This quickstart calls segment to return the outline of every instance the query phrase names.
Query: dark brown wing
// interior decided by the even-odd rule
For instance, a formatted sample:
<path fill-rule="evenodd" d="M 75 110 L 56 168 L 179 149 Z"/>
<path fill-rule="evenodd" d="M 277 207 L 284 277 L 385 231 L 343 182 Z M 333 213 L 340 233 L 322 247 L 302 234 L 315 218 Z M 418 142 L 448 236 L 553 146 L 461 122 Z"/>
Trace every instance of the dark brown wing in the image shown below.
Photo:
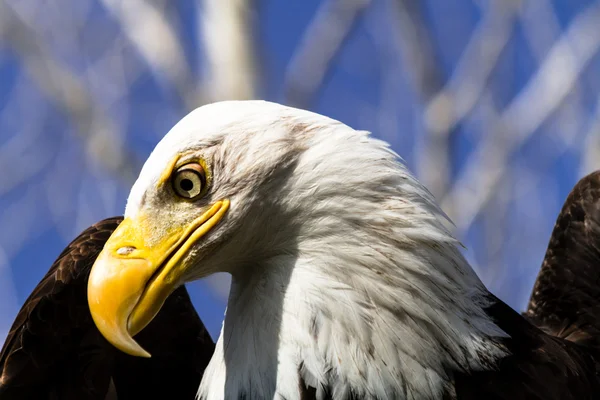
<path fill-rule="evenodd" d="M 112 347 L 100 334 L 93 323 L 87 304 L 86 296 L 88 276 L 94 261 L 110 235 L 122 220 L 121 216 L 101 221 L 86 230 L 65 249 L 26 301 L 17 316 L 0 354 L 0 399 L 104 399 L 112 378 L 120 399 L 134 398 L 131 393 L 148 398 L 166 398 L 194 398 L 202 373 L 214 349 L 214 344 L 195 311 L 184 286 L 174 292 L 155 319 L 138 338 L 142 346 L 152 352 L 154 358 L 144 359 L 128 356 Z"/>
<path fill-rule="evenodd" d="M 545 399 L 555 400 L 600 399 L 600 172 L 595 172 L 580 180 L 568 197 L 557 219 L 541 269 L 535 284 L 529 304 L 523 318 L 499 300 L 487 311 L 511 337 L 505 343 L 512 355 L 501 361 L 497 370 L 456 376 L 458 399 Z"/>
<path fill-rule="evenodd" d="M 136 399 L 195 399 L 203 373 L 214 352 L 214 343 L 194 309 L 185 287 L 180 287 L 169 297 L 156 317 L 135 339 L 153 356 L 149 359 L 130 356 L 117 351 L 114 373 L 114 378 L 119 400 Z"/>
<path fill-rule="evenodd" d="M 14 322 L 0 355 L 0 365 L 2 374 L 0 378 L 0 399 L 58 398 L 75 395 L 88 399 L 103 398 L 109 383 L 113 353 L 96 330 L 90 328 L 94 326 L 85 301 L 87 276 L 95 259 L 106 241 L 122 219 L 113 217 L 88 228 L 65 249 L 25 302 Z"/>
<path fill-rule="evenodd" d="M 595 346 L 600 348 L 600 170 L 581 179 L 569 195 L 557 219 L 541 269 L 535 284 L 531 298 L 525 315 L 544 330 L 556 336 Z"/>
<path fill-rule="evenodd" d="M 592 400 L 600 398 L 600 357 L 595 348 L 547 334 L 533 325 L 522 316 L 501 301 L 494 298 L 495 302 L 487 311 L 496 322 L 510 337 L 504 343 L 511 355 L 501 360 L 495 369 L 467 374 L 459 373 L 455 374 L 456 398 L 460 400 Z"/>

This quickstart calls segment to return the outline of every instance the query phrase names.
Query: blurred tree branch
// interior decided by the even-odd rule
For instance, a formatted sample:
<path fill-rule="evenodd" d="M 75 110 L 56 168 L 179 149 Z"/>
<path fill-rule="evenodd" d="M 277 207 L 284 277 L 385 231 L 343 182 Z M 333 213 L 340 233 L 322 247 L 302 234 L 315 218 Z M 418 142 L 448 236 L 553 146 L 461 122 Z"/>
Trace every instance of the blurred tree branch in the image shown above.
<path fill-rule="evenodd" d="M 409 73 L 415 91 L 422 103 L 427 104 L 436 93 L 442 89 L 445 79 L 440 63 L 434 48 L 434 43 L 424 20 L 423 11 L 424 4 L 418 0 L 396 0 L 391 3 L 394 8 L 394 28 L 398 31 L 397 36 L 400 47 L 404 67 Z M 434 134 L 429 128 L 425 133 L 423 148 L 419 155 L 416 168 L 418 176 L 435 196 L 439 196 L 445 193 L 448 184 L 451 168 L 450 155 L 448 149 L 448 142 L 455 132 L 446 131 L 442 134 Z"/>
<path fill-rule="evenodd" d="M 165 6 L 173 6 L 173 2 L 162 0 L 158 1 L 140 0 L 100 0 L 105 7 L 116 17 L 120 24 L 122 30 L 148 64 L 155 76 L 165 79 L 164 87 L 174 91 L 181 98 L 186 109 L 190 110 L 195 108 L 203 102 L 198 86 L 193 77 L 175 28 L 169 21 L 164 10 Z"/>
<path fill-rule="evenodd" d="M 539 0 L 537 1 L 524 3 L 518 14 L 521 28 L 534 56 L 540 65 L 551 48 L 553 44 L 560 39 L 561 27 L 550 0 Z M 562 102 L 555 112 L 559 126 L 556 130 L 556 137 L 564 142 L 563 148 L 569 147 L 573 142 L 581 128 L 583 122 L 586 118 L 584 112 L 583 99 L 579 83 L 575 81 L 566 101 Z"/>
<path fill-rule="evenodd" d="M 486 139 L 474 153 L 449 193 L 442 201 L 442 208 L 453 216 L 459 232 L 463 233 L 469 228 L 476 217 L 484 208 L 492 195 L 497 184 L 509 167 L 508 159 L 514 150 L 531 136 L 539 127 L 560 105 L 576 84 L 577 79 L 591 59 L 600 50 L 600 31 L 596 28 L 600 22 L 600 4 L 594 3 L 578 14 L 566 31 L 551 49 L 535 75 L 531 78 L 528 84 L 506 108 L 498 119 L 491 127 Z"/>
<path fill-rule="evenodd" d="M 426 31 L 422 18 L 418 13 L 418 6 L 414 4 L 405 11 L 410 17 L 401 21 L 403 41 L 412 43 L 412 51 L 404 52 L 413 55 L 406 57 L 408 68 L 414 71 L 413 75 L 422 75 L 415 80 L 420 88 L 421 96 L 426 103 L 424 114 L 426 128 L 428 136 L 418 164 L 417 170 L 419 175 L 437 198 L 443 198 L 449 189 L 451 165 L 449 145 L 454 137 L 459 124 L 472 110 L 485 91 L 490 77 L 502 52 L 511 36 L 516 6 L 514 1 L 494 0 L 488 5 L 488 9 L 465 48 L 450 79 L 444 84 L 439 73 L 435 75 L 422 73 L 421 71 L 433 70 L 439 64 L 432 55 L 427 57 L 423 56 L 431 51 L 432 45 L 424 42 L 427 35 L 419 33 L 412 41 L 410 32 Z M 415 4 L 415 0 L 396 2 Z M 410 19 L 415 23 L 416 28 L 410 28 Z M 428 68 L 422 64 L 434 64 Z M 420 63 L 414 61 L 421 57 Z"/>
<path fill-rule="evenodd" d="M 255 42 L 255 2 L 251 0 L 202 0 L 202 8 L 198 7 L 198 21 L 201 21 L 200 40 L 204 47 L 206 66 L 206 73 L 204 79 L 204 86 L 207 92 L 202 101 L 241 100 L 257 98 L 259 85 L 258 78 L 259 67 Z M 230 278 L 229 274 L 215 274 L 208 278 L 208 282 L 212 289 L 222 298 L 226 298 L 229 292 Z"/>
<path fill-rule="evenodd" d="M 524 165 L 520 165 L 517 169 L 500 178 L 494 189 L 494 194 L 484 206 L 480 213 L 485 240 L 484 253 L 486 257 L 480 261 L 487 267 L 479 273 L 483 281 L 492 288 L 505 280 L 508 269 L 505 265 L 505 254 L 502 250 L 511 240 L 510 229 L 507 223 L 510 219 L 511 205 L 517 204 L 520 196 L 529 195 L 522 192 L 523 187 L 535 188 L 539 183 L 537 176 Z M 529 46 L 535 59 L 541 64 L 547 52 L 560 36 L 560 27 L 550 1 L 540 0 L 519 5 L 513 4 L 508 16 L 501 18 L 509 25 L 499 32 L 505 32 L 504 36 L 489 32 L 495 43 L 502 42 L 503 48 L 510 38 L 514 23 L 520 22 L 525 41 Z M 578 124 L 567 118 L 576 114 L 581 116 L 581 97 L 575 89 L 570 97 L 573 101 L 566 102 L 562 108 L 567 108 L 566 112 L 558 113 L 557 119 L 564 122 L 560 132 L 565 140 L 565 146 L 560 146 L 561 150 L 569 149 L 568 142 L 573 142 Z M 493 126 L 499 117 L 497 109 L 490 94 L 490 89 L 483 85 L 471 85 L 476 88 L 485 89 L 487 94 L 477 101 L 475 97 L 461 115 L 465 116 L 466 111 L 478 103 L 480 107 L 486 107 L 482 126 Z M 531 226 L 540 227 L 544 225 L 539 219 L 543 217 L 540 213 L 529 214 Z M 544 164 L 550 163 L 560 155 L 548 153 L 539 156 L 545 158 Z M 494 59 L 482 68 L 490 74 L 498 60 Z M 494 18 L 494 13 L 487 12 L 481 7 L 488 17 Z M 537 265 L 530 265 L 526 267 L 537 271 Z M 519 177 L 514 183 L 514 173 Z M 503 141 L 503 135 L 496 140 Z M 470 68 L 479 72 L 480 68 Z M 515 10 L 518 21 L 514 18 Z M 478 49 L 483 52 L 486 48 Z M 498 51 L 495 57 L 500 56 Z M 458 102 L 460 108 L 461 101 Z"/>
<path fill-rule="evenodd" d="M 254 40 L 254 17 L 253 0 L 203 0 L 203 7 L 202 12 L 198 14 L 202 22 L 202 33 L 201 37 L 205 52 L 207 65 L 207 72 L 205 83 L 208 94 L 209 101 L 254 99 L 257 94 L 257 83 L 258 71 Z"/>
<path fill-rule="evenodd" d="M 142 163 L 136 155 L 128 151 L 123 144 L 123 138 L 117 125 L 113 123 L 105 113 L 101 113 L 99 105 L 95 103 L 93 98 L 80 78 L 59 62 L 48 49 L 44 47 L 44 41 L 11 7 L 5 0 L 0 0 L 0 24 L 3 28 L 1 40 L 19 55 L 24 67 L 40 88 L 47 96 L 48 100 L 60 108 L 74 125 L 74 131 L 82 141 L 88 154 L 92 158 L 126 185 L 131 185 L 138 173 Z"/>
<path fill-rule="evenodd" d="M 330 0 L 323 2 L 305 32 L 298 48 L 295 52 L 287 68 L 284 87 L 286 102 L 291 105 L 302 108 L 309 108 L 312 101 L 317 92 L 322 85 L 328 73 L 360 15 L 370 5 L 370 0 Z"/>
<path fill-rule="evenodd" d="M 14 118 L 22 108 L 31 104 L 31 97 L 23 78 L 21 77 L 13 89 L 8 101 L 4 106 L 0 114 L 0 122 L 9 126 L 14 126 L 14 130 L 19 130 L 20 134 L 10 137 L 0 148 L 0 170 L 12 172 L 4 175 L 0 183 L 0 196 L 4 196 L 48 166 L 54 156 L 51 152 L 38 146 L 39 142 L 44 134 L 42 120 L 38 119 L 31 119 L 23 121 Z M 20 163 L 20 168 L 13 168 L 16 163 Z"/>
<path fill-rule="evenodd" d="M 435 135 L 445 135 L 456 127 L 473 109 L 486 91 L 488 82 L 497 63 L 512 34 L 517 6 L 514 0 L 493 0 L 488 5 L 482 19 L 471 36 L 452 75 L 442 90 L 439 90 L 426 106 L 425 115 L 426 124 Z"/>
<path fill-rule="evenodd" d="M 595 112 L 591 119 L 585 138 L 586 138 L 583 148 L 583 160 L 580 169 L 580 176 L 584 176 L 596 170 L 600 169 L 600 96 L 598 96 Z"/>

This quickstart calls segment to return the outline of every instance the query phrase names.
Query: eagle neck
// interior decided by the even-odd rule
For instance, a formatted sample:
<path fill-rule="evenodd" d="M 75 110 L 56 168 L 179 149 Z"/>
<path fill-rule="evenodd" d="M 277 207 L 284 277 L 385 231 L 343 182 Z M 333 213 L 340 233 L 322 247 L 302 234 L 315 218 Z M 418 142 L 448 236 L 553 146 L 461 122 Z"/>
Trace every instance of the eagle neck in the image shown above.
<path fill-rule="evenodd" d="M 452 371 L 480 370 L 490 368 L 495 360 L 504 354 L 504 350 L 496 339 L 504 334 L 481 309 L 487 305 L 477 292 L 455 292 L 453 297 L 443 291 L 424 293 L 418 277 L 399 277 L 392 274 L 407 269 L 397 268 L 368 272 L 363 265 L 350 265 L 342 249 L 338 252 L 329 249 L 328 256 L 300 249 L 298 254 L 276 257 L 263 265 L 252 267 L 254 273 L 233 277 L 226 316 L 214 355 L 204 375 L 199 394 L 201 399 L 258 398 L 297 398 L 305 386 L 317 388 L 317 399 L 327 394 L 341 399 L 350 394 L 365 398 L 386 398 L 409 399 L 412 393 L 429 394 L 432 399 L 451 389 Z M 411 262 L 424 262 L 415 255 Z"/>

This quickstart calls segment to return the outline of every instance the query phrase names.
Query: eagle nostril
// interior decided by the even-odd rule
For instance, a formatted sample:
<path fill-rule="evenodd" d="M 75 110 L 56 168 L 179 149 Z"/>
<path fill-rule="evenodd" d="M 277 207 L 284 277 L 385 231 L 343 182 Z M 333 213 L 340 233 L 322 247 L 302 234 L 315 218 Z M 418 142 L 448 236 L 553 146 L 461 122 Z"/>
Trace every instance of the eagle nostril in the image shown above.
<path fill-rule="evenodd" d="M 136 248 L 132 246 L 125 246 L 120 248 L 115 252 L 119 255 L 128 255 L 132 253 Z"/>

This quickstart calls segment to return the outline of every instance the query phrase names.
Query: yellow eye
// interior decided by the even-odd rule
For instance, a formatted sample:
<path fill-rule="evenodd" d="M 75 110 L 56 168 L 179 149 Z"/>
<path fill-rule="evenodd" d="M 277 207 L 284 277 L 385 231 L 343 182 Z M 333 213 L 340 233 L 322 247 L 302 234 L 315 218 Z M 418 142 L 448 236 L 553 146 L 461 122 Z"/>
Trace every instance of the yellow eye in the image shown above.
<path fill-rule="evenodd" d="M 206 175 L 202 166 L 197 163 L 191 163 L 183 166 L 178 169 L 173 176 L 172 183 L 174 191 L 180 196 L 187 199 L 192 199 L 203 193 L 203 190 L 206 184 Z"/>

